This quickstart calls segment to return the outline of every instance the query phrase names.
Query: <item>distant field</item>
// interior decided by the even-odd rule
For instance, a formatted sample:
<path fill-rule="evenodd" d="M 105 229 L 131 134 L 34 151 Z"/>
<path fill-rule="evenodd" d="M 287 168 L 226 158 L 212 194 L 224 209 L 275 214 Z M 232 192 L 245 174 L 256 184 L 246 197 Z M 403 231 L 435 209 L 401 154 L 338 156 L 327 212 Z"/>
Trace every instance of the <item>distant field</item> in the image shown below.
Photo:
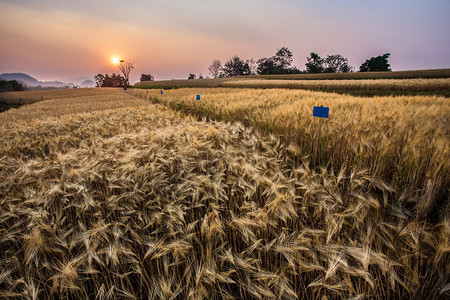
<path fill-rule="evenodd" d="M 168 89 L 190 87 L 228 87 L 251 88 L 277 88 L 304 89 L 349 94 L 358 96 L 421 95 L 440 95 L 450 97 L 450 69 L 442 69 L 440 70 L 404 71 L 392 72 L 350 73 L 328 74 L 269 75 L 245 76 L 216 79 L 188 80 L 173 80 L 163 81 L 141 82 L 134 85 L 134 87 L 146 89 Z"/>
<path fill-rule="evenodd" d="M 385 79 L 353 80 L 256 80 L 252 79 L 223 82 L 220 86 L 224 87 L 239 88 L 276 88 L 299 89 L 303 89 L 334 92 L 338 91 L 345 92 L 350 92 L 354 91 L 382 93 L 385 91 L 389 93 L 403 92 L 406 93 L 426 93 L 443 94 L 450 97 L 450 78 L 447 79 Z"/>
<path fill-rule="evenodd" d="M 447 97 L 416 96 L 360 98 L 327 93 L 284 89 L 190 88 L 164 91 L 136 89 L 126 91 L 119 89 L 69 90 L 47 95 L 42 102 L 38 94 L 19 94 L 26 99 L 39 102 L 0 114 L 0 298 L 75 299 L 430 299 L 449 298 L 448 263 L 450 258 L 449 179 L 449 124 L 450 108 Z M 311 116 L 314 105 L 330 106 L 330 118 L 323 121 L 320 137 L 316 141 L 318 120 Z M 198 93 L 202 100 L 193 100 Z"/>
<path fill-rule="evenodd" d="M 53 90 L 31 91 L 4 92 L 0 93 L 0 103 L 5 104 L 29 104 L 39 102 L 45 100 L 74 98 L 79 97 L 83 97 L 115 94 L 120 89 L 114 88 L 80 88 L 78 89 L 63 89 Z M 21 103 L 20 99 L 24 100 Z"/>
<path fill-rule="evenodd" d="M 236 80 L 236 76 L 231 78 L 206 79 L 180 80 L 175 80 L 153 81 L 147 81 L 136 83 L 133 87 L 148 89 L 171 89 L 175 88 L 196 87 L 219 87 L 225 82 L 232 80 Z"/>
<path fill-rule="evenodd" d="M 382 72 L 362 72 L 340 73 L 333 73 L 311 74 L 299 74 L 277 75 L 265 75 L 249 76 L 249 78 L 260 79 L 272 79 L 295 80 L 312 80 L 343 79 L 401 79 L 424 78 L 450 78 L 450 69 L 433 69 L 429 70 L 420 70 L 404 71 Z"/>

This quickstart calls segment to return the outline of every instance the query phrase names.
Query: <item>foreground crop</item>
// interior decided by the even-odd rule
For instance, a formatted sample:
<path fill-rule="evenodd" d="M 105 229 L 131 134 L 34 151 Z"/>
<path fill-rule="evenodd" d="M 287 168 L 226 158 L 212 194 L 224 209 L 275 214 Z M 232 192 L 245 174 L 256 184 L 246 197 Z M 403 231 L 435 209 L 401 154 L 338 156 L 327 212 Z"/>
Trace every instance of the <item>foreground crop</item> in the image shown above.
<path fill-rule="evenodd" d="M 310 169 L 307 163 L 291 168 L 292 162 L 278 138 L 262 136 L 239 123 L 208 122 L 198 121 L 144 101 L 118 95 L 117 102 L 124 107 L 104 111 L 100 100 L 89 103 L 90 113 L 60 114 L 47 110 L 46 101 L 35 107 L 40 114 L 31 114 L 34 105 L 29 105 L 30 119 L 13 118 L 16 111 L 8 112 L 9 121 L 0 124 L 0 296 L 31 298 L 110 298 L 114 299 L 229 298 L 249 299 L 374 297 L 391 298 L 438 297 L 447 291 L 450 225 L 447 215 L 433 226 L 412 215 L 393 187 L 367 169 L 356 166 L 351 169 Z"/>

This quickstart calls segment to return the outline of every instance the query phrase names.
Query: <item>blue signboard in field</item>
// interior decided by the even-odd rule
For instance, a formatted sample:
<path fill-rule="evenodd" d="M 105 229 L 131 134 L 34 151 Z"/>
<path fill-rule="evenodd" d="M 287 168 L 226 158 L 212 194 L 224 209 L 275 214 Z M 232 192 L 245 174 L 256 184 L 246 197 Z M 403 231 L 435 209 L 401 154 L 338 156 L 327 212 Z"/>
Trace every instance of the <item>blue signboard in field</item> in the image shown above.
<path fill-rule="evenodd" d="M 163 93 L 162 89 L 160 93 L 163 94 Z"/>
<path fill-rule="evenodd" d="M 126 89 L 128 88 L 124 88 L 124 91 L 128 90 Z"/>
<path fill-rule="evenodd" d="M 200 95 L 196 95 L 196 100 L 200 100 Z"/>
<path fill-rule="evenodd" d="M 313 116 L 315 117 L 328 118 L 329 116 L 329 107 L 322 107 L 314 106 L 313 112 Z"/>

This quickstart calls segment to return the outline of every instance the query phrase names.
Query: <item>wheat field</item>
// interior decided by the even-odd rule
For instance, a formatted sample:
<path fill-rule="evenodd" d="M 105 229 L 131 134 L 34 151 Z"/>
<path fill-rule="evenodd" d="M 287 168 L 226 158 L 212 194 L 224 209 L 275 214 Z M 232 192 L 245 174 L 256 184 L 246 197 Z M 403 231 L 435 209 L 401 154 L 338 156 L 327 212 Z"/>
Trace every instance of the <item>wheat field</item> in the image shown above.
<path fill-rule="evenodd" d="M 337 73 L 302 74 L 291 74 L 269 75 L 265 75 L 247 76 L 253 79 L 257 78 L 262 79 L 277 79 L 300 80 L 315 80 L 346 79 L 352 79 L 356 80 L 367 79 L 400 79 L 423 78 L 450 78 L 450 68 L 445 69 L 414 70 L 404 71 L 395 71 L 373 72 L 359 72 Z"/>
<path fill-rule="evenodd" d="M 244 79 L 222 82 L 220 87 L 241 88 L 277 88 L 300 89 L 305 89 L 329 91 L 384 91 L 425 92 L 450 91 L 450 78 L 435 78 L 433 79 L 369 79 L 353 80 L 349 79 L 333 80 L 289 80 L 275 79 L 271 80 L 259 79 Z"/>
<path fill-rule="evenodd" d="M 110 95 L 111 96 L 124 91 L 116 88 L 80 88 L 78 89 L 69 89 L 47 90 L 25 91 L 4 92 L 0 93 L 0 103 L 9 104 L 29 104 L 39 102 L 46 100 L 62 99 L 67 100 L 73 100 L 80 97 L 104 96 L 105 100 L 108 100 Z M 19 100 L 22 99 L 22 102 Z"/>
<path fill-rule="evenodd" d="M 449 293 L 450 224 L 448 190 L 448 103 L 445 98 L 431 97 L 379 98 L 375 104 L 366 99 L 303 91 L 226 89 L 186 89 L 167 92 L 162 96 L 155 92 L 112 90 L 108 94 L 91 96 L 71 94 L 68 98 L 59 97 L 0 114 L 0 297 L 35 299 L 285 299 L 417 299 L 446 297 Z M 313 103 L 331 107 L 329 123 L 324 122 L 320 144 L 322 149 L 316 160 L 310 159 L 316 122 L 310 118 Z M 391 177 L 385 174 L 393 163 L 402 165 L 412 154 L 415 158 L 412 172 L 393 170 Z M 201 93 L 202 101 L 192 100 Z M 402 153 L 407 159 L 394 156 Z"/>
<path fill-rule="evenodd" d="M 376 177 L 396 187 L 398 192 L 413 202 L 419 202 L 429 189 L 434 190 L 421 211 L 415 212 L 422 216 L 434 215 L 447 200 L 450 179 L 449 120 L 450 108 L 448 98 L 432 96 L 407 96 L 364 98 L 298 90 L 270 89 L 265 90 L 245 89 L 184 89 L 180 90 L 168 91 L 162 96 L 153 91 L 133 90 L 134 94 L 142 98 L 149 99 L 156 103 L 161 103 L 180 111 L 217 120 L 238 121 L 267 133 L 277 135 L 284 144 L 288 145 L 295 165 L 306 158 L 311 164 L 335 170 L 346 169 L 348 173 L 355 166 L 369 170 Z M 312 116 L 313 107 L 321 105 L 330 107 L 330 118 L 322 122 L 320 138 L 317 138 L 318 120 Z M 320 147 L 317 156 L 313 157 L 314 149 Z M 195 95 L 201 93 L 201 101 L 195 100 Z M 320 145 L 314 147 L 318 140 Z"/>
<path fill-rule="evenodd" d="M 145 89 L 157 89 L 198 88 L 246 88 L 269 89 L 275 88 L 294 89 L 302 89 L 320 91 L 335 92 L 351 94 L 359 96 L 377 96 L 397 94 L 398 95 L 419 95 L 423 94 L 430 95 L 439 95 L 449 97 L 450 85 L 450 69 L 444 69 L 440 70 L 424 70 L 423 72 L 405 71 L 391 72 L 353 73 L 319 74 L 268 75 L 254 75 L 233 77 L 212 79 L 190 80 L 177 80 L 147 81 L 136 83 L 133 87 Z"/>

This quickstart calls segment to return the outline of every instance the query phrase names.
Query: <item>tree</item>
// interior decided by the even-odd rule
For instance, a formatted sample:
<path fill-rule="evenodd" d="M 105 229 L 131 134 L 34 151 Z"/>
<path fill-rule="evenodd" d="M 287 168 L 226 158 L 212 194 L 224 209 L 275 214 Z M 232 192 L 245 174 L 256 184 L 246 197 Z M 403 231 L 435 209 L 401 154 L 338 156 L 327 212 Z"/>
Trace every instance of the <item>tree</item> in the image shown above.
<path fill-rule="evenodd" d="M 25 90 L 24 85 L 20 82 L 16 80 L 0 80 L 0 92 L 17 91 L 23 91 Z"/>
<path fill-rule="evenodd" d="M 196 77 L 196 75 L 192 73 L 191 72 L 188 78 L 189 80 L 197 78 Z"/>
<path fill-rule="evenodd" d="M 96 75 L 95 78 L 96 83 L 97 87 L 127 87 L 128 85 L 126 79 L 122 76 L 118 74 L 113 73 L 110 77 L 108 74 L 103 75 L 101 74 Z"/>
<path fill-rule="evenodd" d="M 198 79 L 204 79 L 202 74 L 200 72 Z"/>
<path fill-rule="evenodd" d="M 325 73 L 344 73 L 349 72 L 353 70 L 353 67 L 348 64 L 348 59 L 339 54 L 334 54 L 336 55 L 328 55 L 324 62 L 323 68 Z"/>
<path fill-rule="evenodd" d="M 360 72 L 370 72 L 387 71 L 391 71 L 390 66 L 389 62 L 388 64 L 388 59 L 390 55 L 390 53 L 385 53 L 385 54 L 375 57 L 370 58 L 370 59 L 365 61 L 360 67 Z"/>
<path fill-rule="evenodd" d="M 250 73 L 250 67 L 248 63 L 249 62 L 245 62 L 237 56 L 236 55 L 231 58 L 231 59 L 227 61 L 222 69 L 223 72 L 226 77 L 236 76 L 243 75 L 249 75 Z"/>
<path fill-rule="evenodd" d="M 292 54 L 292 53 L 287 47 L 283 47 L 280 49 L 278 49 L 273 59 L 275 63 L 280 69 L 285 70 L 289 69 L 290 68 L 293 61 Z"/>
<path fill-rule="evenodd" d="M 217 78 L 220 77 L 221 73 L 222 66 L 220 60 L 215 59 L 209 67 L 208 69 L 210 73 L 213 78 Z"/>
<path fill-rule="evenodd" d="M 122 59 L 120 61 L 119 59 L 119 64 L 118 66 L 121 71 L 123 74 L 126 81 L 126 85 L 128 88 L 129 84 L 129 75 L 131 71 L 134 67 L 134 62 L 126 61 Z"/>
<path fill-rule="evenodd" d="M 307 61 L 309 61 L 305 64 L 306 66 L 307 73 L 322 73 L 324 70 L 324 65 L 323 67 L 324 62 L 323 58 L 322 58 L 317 54 L 313 52 L 312 52 L 310 57 L 307 57 Z"/>
<path fill-rule="evenodd" d="M 277 74 L 276 66 L 275 63 L 272 58 L 262 58 L 257 61 L 258 66 L 257 69 L 257 73 L 261 75 L 276 74 Z"/>
<path fill-rule="evenodd" d="M 247 75 L 253 75 L 257 73 L 257 68 L 258 66 L 256 61 L 252 58 L 247 60 L 246 61 L 247 66 L 248 64 L 249 70 L 249 74 Z"/>
<path fill-rule="evenodd" d="M 150 74 L 141 74 L 140 82 L 141 80 L 141 82 L 146 81 L 154 81 L 154 77 Z"/>
<path fill-rule="evenodd" d="M 257 61 L 258 65 L 257 70 L 258 74 L 281 74 L 300 73 L 299 69 L 292 67 L 293 57 L 292 53 L 287 47 L 283 47 L 278 49 L 275 55 L 269 58 L 262 58 Z"/>

